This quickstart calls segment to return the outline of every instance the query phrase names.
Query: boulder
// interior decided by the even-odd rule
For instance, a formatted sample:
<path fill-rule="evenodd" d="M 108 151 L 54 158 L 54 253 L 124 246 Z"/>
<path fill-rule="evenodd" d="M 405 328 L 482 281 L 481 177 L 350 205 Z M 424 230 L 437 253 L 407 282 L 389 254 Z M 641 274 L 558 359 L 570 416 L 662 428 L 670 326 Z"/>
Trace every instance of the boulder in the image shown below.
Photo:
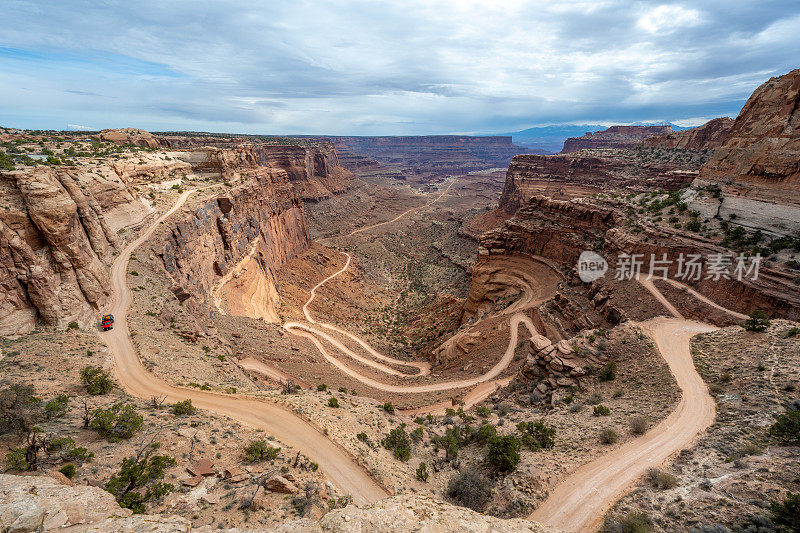
<path fill-rule="evenodd" d="M 293 494 L 298 491 L 297 487 L 291 482 L 282 476 L 275 476 L 264 482 L 264 487 L 268 490 L 275 492 L 286 494 Z"/>

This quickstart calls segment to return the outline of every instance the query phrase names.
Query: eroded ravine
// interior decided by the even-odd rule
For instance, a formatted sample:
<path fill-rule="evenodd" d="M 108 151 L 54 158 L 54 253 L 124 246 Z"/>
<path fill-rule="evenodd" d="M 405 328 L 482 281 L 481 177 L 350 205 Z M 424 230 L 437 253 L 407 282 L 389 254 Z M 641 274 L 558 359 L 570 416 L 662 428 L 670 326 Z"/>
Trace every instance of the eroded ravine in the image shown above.
<path fill-rule="evenodd" d="M 194 189 L 183 193 L 172 207 L 155 221 L 121 252 L 111 267 L 111 280 L 114 297 L 109 310 L 116 318 L 114 329 L 100 334 L 102 340 L 108 345 L 114 360 L 114 371 L 118 381 L 124 390 L 132 395 L 147 399 L 162 396 L 170 403 L 190 399 L 195 407 L 230 417 L 247 425 L 264 430 L 288 445 L 300 450 L 313 461 L 317 462 L 325 475 L 344 492 L 351 495 L 357 503 L 372 503 L 390 494 L 345 450 L 326 437 L 314 425 L 281 407 L 263 401 L 175 386 L 155 376 L 145 369 L 131 340 L 127 317 L 132 298 L 132 294 L 127 284 L 127 268 L 132 251 L 150 237 L 161 222 L 180 209 Z"/>

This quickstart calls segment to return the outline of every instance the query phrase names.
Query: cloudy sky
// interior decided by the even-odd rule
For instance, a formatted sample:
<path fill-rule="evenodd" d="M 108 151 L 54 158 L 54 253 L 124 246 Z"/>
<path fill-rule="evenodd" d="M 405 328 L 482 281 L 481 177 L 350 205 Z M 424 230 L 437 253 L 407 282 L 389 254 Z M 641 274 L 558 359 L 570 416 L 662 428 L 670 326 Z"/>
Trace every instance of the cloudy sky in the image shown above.
<path fill-rule="evenodd" d="M 3 0 L 0 30 L 0 125 L 29 128 L 101 128 L 131 126 L 154 130 L 197 130 L 252 133 L 416 134 L 509 132 L 537 125 L 564 123 L 623 123 L 667 120 L 691 126 L 719 115 L 735 116 L 750 93 L 765 80 L 800 66 L 800 1 L 726 0 L 681 3 L 580 0 L 570 2 L 528 0 L 262 1 L 104 0 Z"/>

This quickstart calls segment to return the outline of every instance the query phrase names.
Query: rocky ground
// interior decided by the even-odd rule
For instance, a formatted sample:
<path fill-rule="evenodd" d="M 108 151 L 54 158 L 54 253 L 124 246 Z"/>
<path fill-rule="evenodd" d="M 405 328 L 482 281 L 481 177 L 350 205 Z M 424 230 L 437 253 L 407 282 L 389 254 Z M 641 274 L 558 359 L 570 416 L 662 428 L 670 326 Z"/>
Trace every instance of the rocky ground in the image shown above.
<path fill-rule="evenodd" d="M 662 468 L 666 476 L 645 479 L 610 512 L 607 523 L 613 523 L 635 511 L 649 516 L 657 531 L 688 531 L 701 525 L 709 526 L 720 524 L 733 529 L 754 516 L 767 515 L 770 503 L 782 501 L 787 492 L 800 490 L 800 449 L 776 442 L 767 431 L 788 403 L 798 399 L 798 372 L 800 368 L 800 338 L 796 333 L 796 323 L 775 320 L 766 332 L 749 332 L 736 325 L 696 337 L 691 345 L 696 365 L 717 400 L 717 420 L 693 448 L 682 452 L 672 464 Z"/>

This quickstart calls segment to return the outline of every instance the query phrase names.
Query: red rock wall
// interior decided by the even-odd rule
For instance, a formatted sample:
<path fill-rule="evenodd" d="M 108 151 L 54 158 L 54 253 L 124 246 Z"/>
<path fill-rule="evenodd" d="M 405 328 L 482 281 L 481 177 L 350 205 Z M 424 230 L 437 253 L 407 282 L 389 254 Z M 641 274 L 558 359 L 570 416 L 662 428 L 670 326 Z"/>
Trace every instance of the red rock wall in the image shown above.
<path fill-rule="evenodd" d="M 750 97 L 732 126 L 723 144 L 700 170 L 700 179 L 724 184 L 727 193 L 771 202 L 789 204 L 800 204 L 800 68 L 780 77 L 772 78 L 760 86 Z"/>
<path fill-rule="evenodd" d="M 584 136 L 568 138 L 565 142 L 561 153 L 569 153 L 584 149 L 597 149 L 610 148 L 625 149 L 634 147 L 647 137 L 672 133 L 672 128 L 668 126 L 611 126 L 606 130 L 595 132 L 587 132 Z"/>
<path fill-rule="evenodd" d="M 673 149 L 681 149 L 697 151 L 706 150 L 714 150 L 722 145 L 734 121 L 727 117 L 713 119 L 701 126 L 687 130 L 674 132 L 666 135 L 660 135 L 646 138 L 642 141 L 642 145 L 648 147 L 657 147 Z"/>

